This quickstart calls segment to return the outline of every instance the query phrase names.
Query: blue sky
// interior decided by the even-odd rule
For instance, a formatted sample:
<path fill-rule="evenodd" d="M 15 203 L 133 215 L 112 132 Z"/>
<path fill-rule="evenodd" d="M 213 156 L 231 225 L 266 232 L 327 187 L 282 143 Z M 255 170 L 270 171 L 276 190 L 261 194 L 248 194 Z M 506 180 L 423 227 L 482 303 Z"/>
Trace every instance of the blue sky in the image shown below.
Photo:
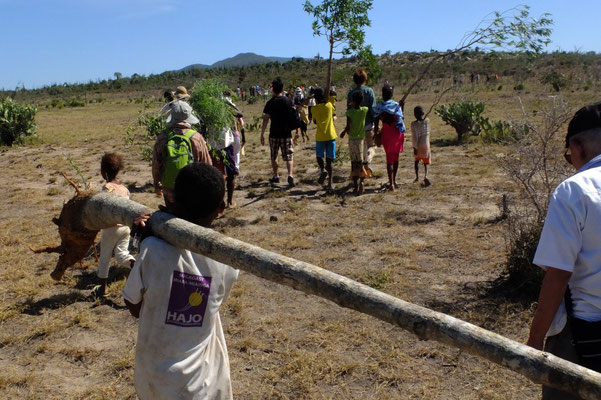
<path fill-rule="evenodd" d="M 254 52 L 265 56 L 313 57 L 319 52 L 322 56 L 327 55 L 327 42 L 322 38 L 312 36 L 311 19 L 302 9 L 304 0 L 16 0 L 0 0 L 0 55 L 0 88 L 9 89 L 23 85 L 27 88 L 66 82 L 72 83 L 111 78 L 116 71 L 124 75 L 159 73 L 197 63 L 209 64 L 242 52 Z M 366 29 L 366 42 L 372 45 L 375 53 L 413 51 L 443 50 L 455 47 L 464 34 L 474 29 L 483 18 L 492 11 L 504 11 L 521 3 L 505 1 L 490 2 L 477 0 L 433 0 L 429 1 L 375 0 L 370 15 L 372 26 Z M 546 12 L 551 13 L 554 21 L 552 40 L 546 51 L 601 51 L 600 0 L 530 0 L 531 15 L 537 17 Z"/>

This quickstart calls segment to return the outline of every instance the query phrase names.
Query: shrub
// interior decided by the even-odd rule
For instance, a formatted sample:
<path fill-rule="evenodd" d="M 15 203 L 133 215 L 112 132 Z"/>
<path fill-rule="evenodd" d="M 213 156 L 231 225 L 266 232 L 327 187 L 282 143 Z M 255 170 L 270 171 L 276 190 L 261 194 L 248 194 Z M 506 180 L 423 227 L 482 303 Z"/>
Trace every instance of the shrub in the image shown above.
<path fill-rule="evenodd" d="M 85 102 L 77 99 L 66 99 L 68 100 L 64 100 L 63 105 L 65 107 L 83 107 L 85 106 Z"/>
<path fill-rule="evenodd" d="M 480 102 L 474 102 L 466 100 L 456 103 L 440 106 L 435 109 L 436 114 L 440 116 L 444 122 L 454 128 L 458 135 L 458 141 L 461 142 L 465 134 L 479 135 L 481 128 L 481 124 L 487 121 L 482 115 L 484 111 L 484 104 Z"/>
<path fill-rule="evenodd" d="M 145 127 L 147 139 L 153 140 L 162 132 L 166 129 L 166 125 L 162 115 L 149 114 L 143 115 L 141 111 L 138 117 L 137 122 L 139 126 Z"/>
<path fill-rule="evenodd" d="M 565 80 L 562 75 L 555 71 L 553 71 L 553 72 L 545 74 L 540 80 L 541 83 L 546 84 L 550 84 L 556 92 L 560 91 L 563 86 L 564 88 L 567 82 Z"/>
<path fill-rule="evenodd" d="M 496 143 L 505 144 L 514 143 L 519 140 L 524 133 L 528 133 L 528 125 L 517 127 L 510 122 L 500 120 L 491 122 L 485 120 L 482 124 L 482 131 L 480 135 L 480 140 L 484 143 Z"/>
<path fill-rule="evenodd" d="M 196 114 L 201 117 L 204 125 L 211 128 L 211 130 L 220 130 L 225 129 L 233 125 L 234 117 L 233 108 L 224 102 L 223 97 L 224 90 L 228 90 L 227 86 L 214 79 L 206 79 L 195 84 L 191 92 L 191 96 L 189 101 Z"/>
<path fill-rule="evenodd" d="M 542 223 L 531 220 L 524 223 L 525 214 L 519 217 L 513 216 L 508 220 L 508 227 L 506 240 L 507 252 L 506 266 L 505 273 L 509 281 L 517 286 L 525 287 L 530 290 L 531 294 L 535 296 L 537 292 L 536 288 L 539 287 L 545 272 L 537 266 L 532 264 L 542 229 Z"/>
<path fill-rule="evenodd" d="M 518 83 L 514 86 L 514 90 L 519 91 L 521 91 L 525 89 L 525 84 L 521 82 L 519 83 Z"/>
<path fill-rule="evenodd" d="M 27 137 L 36 137 L 35 133 L 37 126 L 35 122 L 35 115 L 37 111 L 36 106 L 21 104 L 13 101 L 11 98 L 7 97 L 0 102 L 0 145 L 12 146 L 14 144 L 22 144 Z"/>
<path fill-rule="evenodd" d="M 540 285 L 542 274 L 539 267 L 531 264 L 536 249 L 548 207 L 550 197 L 555 187 L 569 175 L 569 167 L 562 157 L 564 144 L 563 129 L 571 113 L 562 98 L 554 98 L 552 106 L 539 110 L 535 116 L 529 118 L 515 128 L 521 130 L 516 143 L 509 154 L 499 159 L 499 164 L 509 180 L 517 186 L 517 194 L 510 204 L 506 238 L 507 256 L 505 272 L 509 280 L 517 287 L 536 288 Z M 533 290 L 531 294 L 534 298 L 538 290 Z"/>
<path fill-rule="evenodd" d="M 250 106 L 250 104 L 256 104 L 259 99 L 259 97 L 257 96 L 248 96 L 247 98 L 247 102 Z"/>

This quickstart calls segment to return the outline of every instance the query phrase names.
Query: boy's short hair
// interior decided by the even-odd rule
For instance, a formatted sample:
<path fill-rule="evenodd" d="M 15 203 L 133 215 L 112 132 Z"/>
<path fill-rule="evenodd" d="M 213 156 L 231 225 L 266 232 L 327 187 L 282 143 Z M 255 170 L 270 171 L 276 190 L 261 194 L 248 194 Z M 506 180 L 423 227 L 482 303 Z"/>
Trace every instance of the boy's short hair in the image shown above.
<path fill-rule="evenodd" d="M 360 106 L 363 101 L 364 96 L 362 91 L 361 90 L 357 90 L 352 93 L 352 98 L 351 98 L 354 103 Z"/>
<path fill-rule="evenodd" d="M 282 92 L 284 87 L 284 84 L 281 78 L 279 77 L 278 77 L 272 81 L 272 88 L 274 93 L 278 94 Z"/>
<path fill-rule="evenodd" d="M 118 175 L 119 171 L 123 169 L 124 165 L 123 158 L 120 154 L 111 152 L 106 152 L 103 156 L 101 160 L 101 176 L 109 182 L 111 181 Z"/>
<path fill-rule="evenodd" d="M 382 88 L 382 96 L 384 100 L 389 100 L 392 98 L 394 89 L 392 86 L 388 85 L 384 85 Z"/>
<path fill-rule="evenodd" d="M 313 94 L 315 99 L 317 103 L 320 103 L 325 101 L 325 97 L 323 88 L 320 88 L 318 87 L 314 89 Z"/>
<path fill-rule="evenodd" d="M 353 80 L 356 85 L 360 85 L 366 83 L 367 81 L 367 74 L 365 70 L 361 68 L 359 68 L 354 72 L 353 76 Z"/>
<path fill-rule="evenodd" d="M 191 222 L 195 222 L 202 218 L 207 217 L 219 208 L 223 201 L 225 192 L 225 184 L 223 176 L 219 170 L 212 166 L 204 163 L 194 163 L 188 165 L 181 169 L 177 175 L 174 188 L 175 200 L 175 214 L 179 217 Z"/>
<path fill-rule="evenodd" d="M 424 116 L 425 114 L 423 109 L 422 106 L 418 106 L 414 107 L 414 115 L 417 116 Z"/>

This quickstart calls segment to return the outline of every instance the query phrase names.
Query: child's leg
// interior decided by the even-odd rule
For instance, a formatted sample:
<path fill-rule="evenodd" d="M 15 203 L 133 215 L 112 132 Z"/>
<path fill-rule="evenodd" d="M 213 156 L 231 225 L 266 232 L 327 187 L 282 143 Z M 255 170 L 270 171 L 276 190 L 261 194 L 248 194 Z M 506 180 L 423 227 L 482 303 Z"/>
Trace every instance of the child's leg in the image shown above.
<path fill-rule="evenodd" d="M 393 180 L 394 188 L 398 188 L 398 186 L 396 180 L 397 173 L 398 169 L 398 161 L 395 161 L 393 164 L 393 177 L 392 175 Z"/>
<path fill-rule="evenodd" d="M 426 186 L 430 186 L 431 184 L 430 180 L 428 178 L 428 164 L 424 162 L 425 176 L 424 181 L 424 185 Z"/>
<path fill-rule="evenodd" d="M 328 173 L 328 189 L 332 189 L 333 174 L 332 169 L 332 162 L 335 158 L 336 150 L 336 144 L 335 140 L 331 140 L 326 143 L 326 169 Z"/>
<path fill-rule="evenodd" d="M 419 180 L 418 174 L 419 166 L 419 160 L 415 160 L 414 165 L 415 174 L 415 178 L 414 183 L 418 182 Z M 427 169 L 426 170 L 427 172 Z"/>
<path fill-rule="evenodd" d="M 317 163 L 320 170 L 320 173 L 323 173 L 325 168 L 324 161 L 322 157 L 316 157 Z"/>
<path fill-rule="evenodd" d="M 358 191 L 358 195 L 362 195 L 364 192 L 364 182 L 363 184 L 364 178 L 360 178 Z"/>
<path fill-rule="evenodd" d="M 233 195 L 235 184 L 235 175 L 230 175 L 232 176 L 227 176 L 226 180 L 227 198 L 227 205 L 228 207 L 233 205 Z"/>
<path fill-rule="evenodd" d="M 395 187 L 394 188 L 393 179 L 393 164 L 387 163 L 387 173 L 389 181 L 389 187 L 391 191 L 393 191 Z"/>
<path fill-rule="evenodd" d="M 100 244 L 101 247 L 99 263 L 96 273 L 100 284 L 95 288 L 94 292 L 98 295 L 105 295 L 110 264 L 113 253 L 113 251 L 118 240 L 117 227 L 113 227 L 102 230 Z"/>
<path fill-rule="evenodd" d="M 356 192 L 358 191 L 358 180 L 359 178 L 355 176 L 352 177 L 353 185 L 353 191 Z"/>
<path fill-rule="evenodd" d="M 131 266 L 132 261 L 135 261 L 135 259 L 129 252 L 128 247 L 129 249 L 130 229 L 128 226 L 122 226 L 117 228 L 116 233 L 118 240 L 114 248 L 114 256 L 120 266 L 124 267 L 127 266 Z"/>
<path fill-rule="evenodd" d="M 332 189 L 333 172 L 332 171 L 332 158 L 326 158 L 326 170 L 328 174 L 328 184 L 327 189 Z"/>

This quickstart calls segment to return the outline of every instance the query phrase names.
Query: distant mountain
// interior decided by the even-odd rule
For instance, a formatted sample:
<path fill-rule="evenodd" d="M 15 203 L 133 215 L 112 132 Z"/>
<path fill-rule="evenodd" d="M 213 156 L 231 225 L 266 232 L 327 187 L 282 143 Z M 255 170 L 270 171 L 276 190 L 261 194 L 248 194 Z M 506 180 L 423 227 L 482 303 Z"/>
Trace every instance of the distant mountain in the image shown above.
<path fill-rule="evenodd" d="M 254 53 L 241 53 L 233 57 L 218 61 L 210 65 L 200 64 L 193 64 L 180 69 L 183 70 L 202 69 L 211 68 L 219 68 L 240 67 L 277 61 L 278 62 L 283 63 L 291 60 L 291 58 L 279 57 L 269 57 L 258 55 Z"/>

